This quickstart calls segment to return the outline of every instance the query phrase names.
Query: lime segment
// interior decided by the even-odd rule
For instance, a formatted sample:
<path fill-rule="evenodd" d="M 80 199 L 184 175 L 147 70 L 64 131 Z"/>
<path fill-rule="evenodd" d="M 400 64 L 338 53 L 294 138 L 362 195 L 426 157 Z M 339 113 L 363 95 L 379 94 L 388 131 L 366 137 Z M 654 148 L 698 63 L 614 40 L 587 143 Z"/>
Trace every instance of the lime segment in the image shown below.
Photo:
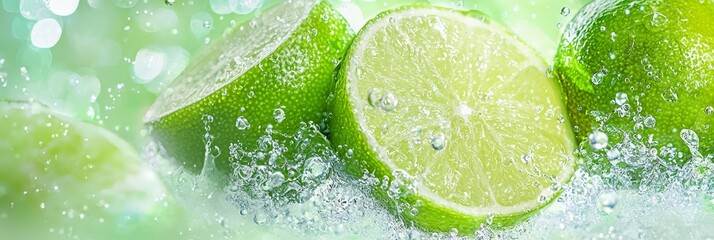
<path fill-rule="evenodd" d="M 437 8 L 411 7 L 385 13 L 368 23 L 359 34 L 348 53 L 336 94 L 335 114 L 331 127 L 334 142 L 347 158 L 353 155 L 359 161 L 347 161 L 353 172 L 361 176 L 364 168 L 378 178 L 405 178 L 412 182 L 412 196 L 400 198 L 404 202 L 423 203 L 418 215 L 405 217 L 421 227 L 446 231 L 452 229 L 471 231 L 490 216 L 511 218 L 524 215 L 544 205 L 557 194 L 559 186 L 568 180 L 575 168 L 571 154 L 576 147 L 558 84 L 545 74 L 546 66 L 536 54 L 511 34 L 482 15 Z"/>

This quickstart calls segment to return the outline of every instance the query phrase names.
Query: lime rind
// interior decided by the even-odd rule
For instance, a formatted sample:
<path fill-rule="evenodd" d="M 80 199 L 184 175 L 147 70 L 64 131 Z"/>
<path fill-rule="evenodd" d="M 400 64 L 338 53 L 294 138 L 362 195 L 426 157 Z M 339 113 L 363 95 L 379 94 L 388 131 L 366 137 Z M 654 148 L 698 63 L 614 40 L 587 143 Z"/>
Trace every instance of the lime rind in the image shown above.
<path fill-rule="evenodd" d="M 345 160 L 345 169 L 352 175 L 377 179 L 381 183 L 373 188 L 373 193 L 386 202 L 390 209 L 398 212 L 408 222 L 423 228 L 440 231 L 450 231 L 455 228 L 461 232 L 470 233 L 479 228 L 483 222 L 497 226 L 508 226 L 526 217 L 555 198 L 560 192 L 558 188 L 544 187 L 539 194 L 546 199 L 536 199 L 507 207 L 469 207 L 457 204 L 452 201 L 441 198 L 427 187 L 414 180 L 413 176 L 403 171 L 390 160 L 389 151 L 376 140 L 370 124 L 366 122 L 362 108 L 369 107 L 367 102 L 361 98 L 364 94 L 358 93 L 358 82 L 354 79 L 347 80 L 347 74 L 354 74 L 356 66 L 352 63 L 363 61 L 362 57 L 356 52 L 365 52 L 359 45 L 369 41 L 376 31 L 399 20 L 401 16 L 409 14 L 432 14 L 460 18 L 473 24 L 488 26 L 507 36 L 514 36 L 500 27 L 474 17 L 473 13 L 465 13 L 448 9 L 418 6 L 411 6 L 382 13 L 363 27 L 346 56 L 346 60 L 341 69 L 335 96 L 334 115 L 331 119 L 332 140 L 338 151 Z M 573 173 L 574 163 L 570 155 L 575 146 L 570 128 L 566 126 L 562 143 L 567 147 L 560 157 L 565 160 L 559 173 L 554 182 L 564 185 Z M 509 39 L 511 46 L 517 46 L 517 51 L 527 53 L 528 59 L 543 75 L 547 68 L 542 60 L 518 39 L 514 37 Z M 553 87 L 551 94 L 555 95 L 553 104 L 564 106 L 556 80 L 548 79 Z M 418 213 L 414 214 L 410 209 L 417 209 Z M 364 134 L 348 134 L 352 132 L 360 132 Z M 348 144 L 357 142 L 366 144 Z M 401 121 L 402 125 L 407 121 Z"/>

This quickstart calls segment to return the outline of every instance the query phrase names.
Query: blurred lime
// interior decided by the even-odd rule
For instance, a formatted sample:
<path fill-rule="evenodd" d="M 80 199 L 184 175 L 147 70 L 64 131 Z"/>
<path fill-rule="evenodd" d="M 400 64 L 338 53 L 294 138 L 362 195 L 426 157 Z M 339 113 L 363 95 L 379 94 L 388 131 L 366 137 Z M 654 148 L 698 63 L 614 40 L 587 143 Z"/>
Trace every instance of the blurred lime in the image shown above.
<path fill-rule="evenodd" d="M 554 71 L 560 78 L 567 96 L 568 112 L 574 124 L 577 139 L 582 142 L 589 141 L 595 150 L 608 151 L 607 158 L 642 168 L 656 168 L 661 165 L 660 161 L 644 162 L 651 157 L 659 157 L 671 162 L 685 163 L 692 156 L 700 158 L 713 151 L 714 143 L 711 127 L 714 121 L 714 28 L 709 27 L 714 20 L 714 3 L 710 1 L 682 0 L 676 1 L 649 1 L 595 1 L 580 11 L 565 33 L 556 56 Z"/>
<path fill-rule="evenodd" d="M 547 76 L 545 63 L 530 49 L 505 29 L 478 12 L 464 12 L 432 7 L 407 7 L 380 14 L 362 29 L 348 52 L 336 87 L 334 113 L 330 123 L 331 137 L 349 172 L 357 177 L 367 177 L 374 185 L 373 192 L 393 210 L 400 212 L 404 220 L 424 229 L 471 234 L 483 224 L 492 224 L 497 227 L 511 225 L 548 203 L 559 193 L 560 186 L 568 180 L 574 169 L 572 155 L 575 145 L 571 127 L 565 116 L 564 104 L 557 82 Z"/>
<path fill-rule="evenodd" d="M 35 104 L 0 102 L 0 130 L 4 135 L 0 142 L 0 230 L 6 239 L 123 239 L 127 238 L 160 239 L 177 237 L 176 226 L 183 211 L 175 203 L 156 174 L 142 161 L 130 145 L 105 129 L 55 114 L 48 109 Z"/>
<path fill-rule="evenodd" d="M 251 166 L 257 164 L 284 170 L 267 188 L 294 180 L 296 174 L 290 175 L 305 160 L 315 155 L 310 149 L 315 145 L 330 146 L 318 131 L 311 131 L 313 125 L 320 124 L 327 109 L 326 99 L 334 86 L 334 73 L 354 34 L 344 19 L 327 2 L 297 1 L 285 1 L 264 12 L 257 18 L 235 28 L 222 39 L 216 42 L 196 58 L 178 78 L 164 91 L 146 114 L 145 120 L 153 129 L 153 134 L 168 155 L 192 172 L 209 171 L 215 167 L 223 173 L 233 173 L 237 166 Z"/>

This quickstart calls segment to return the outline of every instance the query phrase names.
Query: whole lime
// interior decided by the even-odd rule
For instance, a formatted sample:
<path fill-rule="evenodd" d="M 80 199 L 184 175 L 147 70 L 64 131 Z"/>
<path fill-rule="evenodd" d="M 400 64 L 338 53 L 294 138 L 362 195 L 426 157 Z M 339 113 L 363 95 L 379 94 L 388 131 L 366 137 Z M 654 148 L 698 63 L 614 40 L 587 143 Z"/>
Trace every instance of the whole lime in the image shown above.
<path fill-rule="evenodd" d="M 581 10 L 565 31 L 555 59 L 554 71 L 560 79 L 567 97 L 568 113 L 574 125 L 576 136 L 580 142 L 587 142 L 593 147 L 589 150 L 605 152 L 610 161 L 603 158 L 595 165 L 609 167 L 609 162 L 620 163 L 639 169 L 657 168 L 662 162 L 682 164 L 694 157 L 700 159 L 713 151 L 714 139 L 711 132 L 714 120 L 714 54 L 714 2 L 693 0 L 658 1 L 654 0 L 636 1 L 617 0 L 613 1 L 594 1 Z"/>

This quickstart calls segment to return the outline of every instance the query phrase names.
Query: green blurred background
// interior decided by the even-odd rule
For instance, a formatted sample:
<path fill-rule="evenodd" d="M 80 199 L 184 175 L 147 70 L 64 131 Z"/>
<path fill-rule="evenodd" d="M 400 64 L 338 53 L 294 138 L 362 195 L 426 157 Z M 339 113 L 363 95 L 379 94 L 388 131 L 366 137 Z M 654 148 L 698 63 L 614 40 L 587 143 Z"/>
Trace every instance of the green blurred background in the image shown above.
<path fill-rule="evenodd" d="M 193 55 L 221 36 L 226 29 L 245 22 L 276 2 L 275 0 L 146 0 L 0 0 L 0 89 L 0 100 L 27 100 L 40 102 L 73 117 L 98 124 L 115 132 L 141 149 L 148 140 L 142 122 L 144 113 L 156 97 L 158 92 L 167 86 L 185 67 Z M 460 9 L 481 11 L 507 26 L 541 54 L 548 63 L 552 62 L 561 32 L 567 23 L 589 0 L 473 0 L 469 1 L 423 0 L 329 0 L 345 16 L 356 31 L 368 20 L 381 11 L 408 4 L 432 4 Z"/>

